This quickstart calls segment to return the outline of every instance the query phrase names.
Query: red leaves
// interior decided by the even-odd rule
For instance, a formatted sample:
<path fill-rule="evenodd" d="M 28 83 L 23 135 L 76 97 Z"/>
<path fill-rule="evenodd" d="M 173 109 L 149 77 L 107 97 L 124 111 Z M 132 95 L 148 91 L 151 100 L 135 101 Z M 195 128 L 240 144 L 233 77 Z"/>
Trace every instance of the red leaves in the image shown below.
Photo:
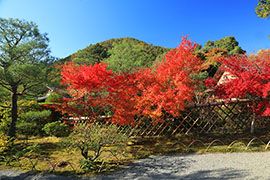
<path fill-rule="evenodd" d="M 133 73 L 126 73 L 118 74 L 108 70 L 106 64 L 101 63 L 90 66 L 78 66 L 74 64 L 67 64 L 63 66 L 61 75 L 63 84 L 67 86 L 67 92 L 69 97 L 64 98 L 61 106 L 55 107 L 66 113 L 78 116 L 84 116 L 95 119 L 101 115 L 112 114 L 111 120 L 115 123 L 122 124 L 134 124 L 135 117 L 146 117 L 152 119 L 154 123 L 163 120 L 167 115 L 177 117 L 185 107 L 186 103 L 192 101 L 194 96 L 194 92 L 197 88 L 198 83 L 192 78 L 194 74 L 198 74 L 203 66 L 201 60 L 194 55 L 194 48 L 197 46 L 184 38 L 180 46 L 168 52 L 165 56 L 164 60 L 152 68 L 141 69 Z M 265 52 L 251 58 L 244 56 L 232 56 L 220 59 L 222 70 L 227 73 L 224 81 L 216 86 L 217 82 L 211 78 L 205 81 L 206 86 L 212 88 L 215 86 L 215 91 L 218 98 L 268 98 L 270 93 L 270 57 Z M 265 101 L 253 107 L 254 111 L 262 115 L 270 115 L 270 104 Z"/>
<path fill-rule="evenodd" d="M 217 81 L 213 78 L 209 77 L 211 78 L 207 78 L 205 81 L 205 86 L 208 88 L 213 88 L 217 85 Z"/>
<path fill-rule="evenodd" d="M 62 83 L 67 86 L 67 92 L 71 97 L 62 99 L 64 100 L 61 107 L 60 107 L 63 112 L 72 115 L 79 116 L 83 116 L 90 117 L 96 119 L 99 115 L 103 115 L 109 111 L 113 111 L 114 115 L 111 120 L 120 124 L 129 124 L 133 122 L 135 112 L 134 99 L 134 95 L 136 95 L 136 88 L 133 84 L 135 81 L 133 74 L 116 74 L 109 70 L 107 70 L 106 64 L 96 64 L 92 66 L 78 66 L 74 64 L 70 63 L 63 66 L 62 71 Z"/>
<path fill-rule="evenodd" d="M 140 79 L 140 83 L 143 83 L 141 90 L 142 94 L 138 99 L 138 103 L 137 105 L 138 109 L 142 110 L 141 113 L 145 116 L 149 116 L 153 119 L 161 119 L 165 112 L 173 116 L 179 116 L 180 111 L 184 110 L 185 103 L 192 100 L 194 93 L 195 86 L 194 82 L 191 77 L 191 75 L 199 72 L 201 65 L 201 60 L 196 57 L 193 53 L 194 52 L 195 44 L 193 44 L 189 41 L 184 38 L 179 47 L 170 51 L 166 54 L 164 59 L 161 63 L 157 65 L 153 71 L 146 70 L 139 73 L 143 74 L 143 78 Z"/>
<path fill-rule="evenodd" d="M 192 100 L 196 86 L 194 81 L 191 76 L 199 72 L 201 65 L 201 60 L 196 57 L 193 53 L 196 45 L 184 38 L 179 47 L 168 52 L 163 61 L 152 69 L 148 68 L 140 70 L 134 73 L 129 73 L 117 74 L 107 69 L 106 64 L 96 64 L 92 66 L 79 66 L 72 64 L 65 64 L 62 70 L 62 81 L 67 87 L 67 91 L 70 97 L 65 99 L 61 107 L 63 111 L 70 114 L 72 113 L 78 116 L 97 117 L 108 112 L 113 114 L 112 121 L 121 124 L 133 124 L 135 116 L 140 116 L 149 117 L 153 120 L 157 121 L 162 119 L 165 114 L 169 114 L 173 116 L 179 116 L 180 111 L 184 109 L 186 102 Z"/>
<path fill-rule="evenodd" d="M 234 56 L 232 57 L 226 58 L 221 61 L 223 70 L 231 75 L 232 78 L 228 79 L 225 83 L 218 85 L 216 91 L 217 95 L 222 98 L 265 98 L 269 97 L 270 85 L 270 56 L 266 59 L 267 56 L 263 56 L 263 60 L 260 56 L 253 56 L 251 59 L 246 56 Z M 258 104 L 255 108 L 257 113 L 264 115 L 270 115 L 270 109 L 269 103 L 264 102 L 263 104 Z"/>
<path fill-rule="evenodd" d="M 87 65 L 78 66 L 72 63 L 68 63 L 62 67 L 61 76 L 62 74 L 62 83 L 67 87 L 66 89 L 69 96 L 72 97 L 64 98 L 62 105 L 60 108 L 63 112 L 71 115 L 82 116 L 87 116 L 85 117 L 94 116 L 100 113 L 100 107 L 107 106 L 108 102 L 110 99 L 107 93 L 109 89 L 108 83 L 114 76 L 112 72 L 108 70 L 106 64 L 96 64 L 92 66 L 85 66 Z"/>
<path fill-rule="evenodd" d="M 102 89 L 107 87 L 106 86 L 107 82 L 111 79 L 113 75 L 112 71 L 107 70 L 107 65 L 102 63 L 96 64 L 92 66 L 85 66 L 87 65 L 78 66 L 72 63 L 69 63 L 63 66 L 61 74 L 62 78 L 62 83 L 68 85 L 68 89 L 71 90 L 75 89 L 78 90 L 82 90 L 84 89 L 88 91 L 94 91 L 98 92 Z"/>

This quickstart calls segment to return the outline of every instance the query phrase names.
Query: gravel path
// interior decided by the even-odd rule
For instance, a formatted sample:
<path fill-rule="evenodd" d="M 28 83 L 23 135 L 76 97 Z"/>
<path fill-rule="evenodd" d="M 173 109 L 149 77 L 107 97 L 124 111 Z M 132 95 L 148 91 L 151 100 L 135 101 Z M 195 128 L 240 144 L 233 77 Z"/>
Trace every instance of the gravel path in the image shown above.
<path fill-rule="evenodd" d="M 191 155 L 161 156 L 152 156 L 149 158 L 140 160 L 121 170 L 113 173 L 90 178 L 83 178 L 67 177 L 52 175 L 38 174 L 38 175 L 26 173 L 19 174 L 21 173 L 10 171 L 0 171 L 0 179 L 35 179 L 50 180 L 48 179 L 57 180 L 82 179 L 84 180 L 89 179 L 97 180 L 116 179 L 136 179 L 140 180 L 149 179 L 202 179 L 218 180 L 223 179 L 270 179 L 270 152 L 260 152 L 258 153 L 239 153 L 217 154 Z"/>

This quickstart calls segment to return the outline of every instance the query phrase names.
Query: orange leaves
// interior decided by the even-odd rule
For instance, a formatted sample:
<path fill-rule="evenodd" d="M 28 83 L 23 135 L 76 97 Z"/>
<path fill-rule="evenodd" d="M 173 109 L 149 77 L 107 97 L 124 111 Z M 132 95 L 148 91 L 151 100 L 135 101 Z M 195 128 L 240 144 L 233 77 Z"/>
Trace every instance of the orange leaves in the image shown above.
<path fill-rule="evenodd" d="M 212 66 L 218 66 L 219 62 L 219 60 L 220 58 L 228 56 L 228 52 L 226 50 L 219 48 L 212 48 L 214 49 L 210 49 L 207 53 L 204 54 L 206 59 L 203 64 L 203 69 L 208 69 Z"/>
<path fill-rule="evenodd" d="M 252 54 L 248 57 L 252 60 L 261 59 L 261 60 L 268 61 L 270 64 L 269 59 L 270 61 L 270 49 L 264 49 L 260 50 L 256 53 L 258 54 Z"/>

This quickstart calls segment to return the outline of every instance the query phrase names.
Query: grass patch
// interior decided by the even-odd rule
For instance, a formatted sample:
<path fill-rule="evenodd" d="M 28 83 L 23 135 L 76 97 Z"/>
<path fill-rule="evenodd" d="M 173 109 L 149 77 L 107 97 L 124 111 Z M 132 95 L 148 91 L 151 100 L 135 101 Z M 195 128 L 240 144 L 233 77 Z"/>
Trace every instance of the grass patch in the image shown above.
<path fill-rule="evenodd" d="M 32 155 L 15 159 L 12 163 L 8 164 L 4 161 L 0 161 L 0 169 L 12 169 L 10 168 L 19 169 L 25 171 L 33 170 L 38 171 L 47 172 L 51 172 L 59 174 L 81 174 L 85 173 L 80 169 L 80 161 L 82 157 L 78 149 L 72 148 L 64 148 L 62 144 L 62 138 L 52 137 L 32 137 L 28 139 L 20 139 L 15 141 L 14 148 L 17 151 L 22 151 L 26 147 L 33 145 L 39 145 L 39 151 Z M 128 152 L 124 152 L 117 155 L 113 154 L 114 147 L 105 147 L 105 151 L 102 153 L 101 158 L 105 163 L 102 165 L 102 169 L 99 171 L 111 171 L 115 169 L 120 165 L 128 163 L 133 159 Z M 12 153 L 10 151 L 10 156 Z"/>
<path fill-rule="evenodd" d="M 137 138 L 133 140 L 133 144 L 130 152 L 134 158 L 143 158 L 152 155 L 171 154 L 180 153 L 184 154 L 193 153 L 201 154 L 206 153 L 219 153 L 242 152 L 257 152 L 268 151 L 270 148 L 265 149 L 266 145 L 270 139 L 270 134 L 258 134 L 255 138 L 254 135 L 242 133 L 244 134 L 220 135 L 214 135 L 216 134 L 208 135 L 196 135 L 198 136 L 190 135 L 179 135 L 172 138 L 166 137 L 151 137 Z"/>

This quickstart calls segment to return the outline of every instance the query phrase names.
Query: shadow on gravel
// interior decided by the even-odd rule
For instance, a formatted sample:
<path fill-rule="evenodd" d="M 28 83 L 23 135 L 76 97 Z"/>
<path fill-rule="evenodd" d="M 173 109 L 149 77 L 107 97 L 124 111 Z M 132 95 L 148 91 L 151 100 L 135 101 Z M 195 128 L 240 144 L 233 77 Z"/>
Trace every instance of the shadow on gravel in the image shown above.
<path fill-rule="evenodd" d="M 195 180 L 193 179 L 204 180 L 221 180 L 238 179 L 244 179 L 248 177 L 248 173 L 244 171 L 235 170 L 231 169 L 217 169 L 219 170 L 203 171 L 199 171 L 192 173 L 188 175 L 183 176 L 179 176 L 175 179 Z"/>
<path fill-rule="evenodd" d="M 42 173 L 31 172 L 21 173 L 9 171 L 6 171 L 8 172 L 4 174 L 6 175 L 0 175 L 0 180 L 67 180 L 80 179 L 76 177 L 71 177 L 59 175 L 50 174 Z"/>
<path fill-rule="evenodd" d="M 196 179 L 207 180 L 217 180 L 240 179 L 244 179 L 248 177 L 248 172 L 244 171 L 232 169 L 221 169 L 205 171 L 200 171 L 192 172 L 192 165 L 194 161 L 184 157 L 156 156 L 155 157 L 144 159 L 138 162 L 132 164 L 125 169 L 111 174 L 97 176 L 91 179 L 100 180 L 126 179 L 154 179 L 152 180 L 159 179 L 183 179 L 192 180 Z M 188 174 L 187 172 L 191 170 Z"/>
<path fill-rule="evenodd" d="M 189 167 L 192 162 L 191 160 L 188 160 L 182 157 L 166 156 L 154 156 L 151 158 L 152 157 L 145 159 L 141 160 L 135 163 L 133 163 L 124 169 L 123 169 L 112 174 L 103 175 L 97 176 L 91 179 L 101 180 L 120 179 L 179 179 L 178 173 Z"/>

